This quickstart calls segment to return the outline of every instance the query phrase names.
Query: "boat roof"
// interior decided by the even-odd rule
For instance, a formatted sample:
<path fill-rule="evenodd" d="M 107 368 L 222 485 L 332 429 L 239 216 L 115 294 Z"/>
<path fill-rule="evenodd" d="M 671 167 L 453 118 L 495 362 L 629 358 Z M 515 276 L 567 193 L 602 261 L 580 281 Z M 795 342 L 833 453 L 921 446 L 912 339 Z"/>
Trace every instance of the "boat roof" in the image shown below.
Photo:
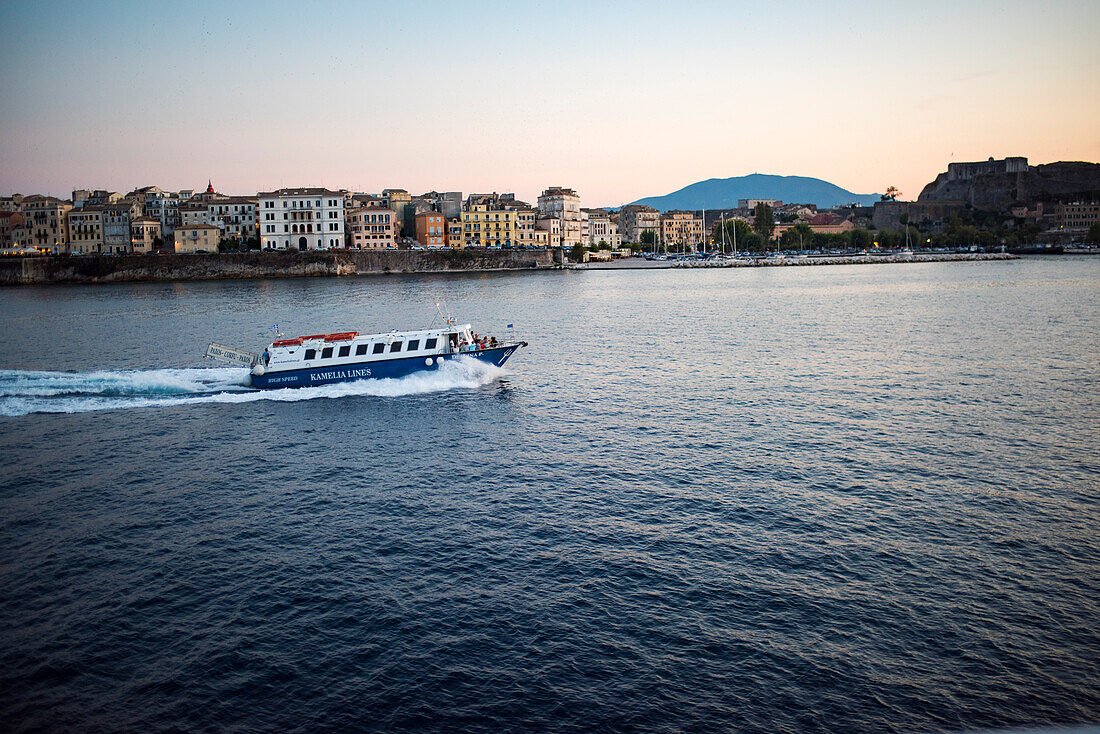
<path fill-rule="evenodd" d="M 472 329 L 472 324 L 450 325 L 441 327 L 411 331 L 394 331 L 370 334 L 361 334 L 356 331 L 337 332 L 326 334 L 317 334 L 277 340 L 273 341 L 270 346 L 276 348 L 288 347 L 311 343 L 359 342 L 386 339 L 392 340 L 453 333 L 460 333 Z"/>

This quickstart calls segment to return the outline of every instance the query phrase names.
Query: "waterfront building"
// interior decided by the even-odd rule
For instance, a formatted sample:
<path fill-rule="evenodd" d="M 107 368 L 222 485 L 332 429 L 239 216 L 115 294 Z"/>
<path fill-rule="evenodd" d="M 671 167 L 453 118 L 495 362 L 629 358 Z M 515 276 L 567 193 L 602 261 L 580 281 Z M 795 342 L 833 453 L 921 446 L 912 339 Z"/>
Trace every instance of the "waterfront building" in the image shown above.
<path fill-rule="evenodd" d="M 209 224 L 194 224 L 190 225 L 182 225 L 174 232 L 174 249 L 175 253 L 217 252 L 221 241 L 221 229 L 215 225 Z"/>
<path fill-rule="evenodd" d="M 245 243 L 257 238 L 257 197 L 227 196 L 214 191 L 212 185 L 208 185 L 207 191 L 178 206 L 179 225 L 211 224 L 217 226 L 222 230 L 222 240 L 233 240 Z"/>
<path fill-rule="evenodd" d="M 102 251 L 111 254 L 119 254 L 131 252 L 131 226 L 133 221 L 142 215 L 140 207 L 136 200 L 130 199 L 122 199 L 103 207 L 103 247 Z"/>
<path fill-rule="evenodd" d="M 20 194 L 14 194 L 10 196 L 0 197 L 0 212 L 10 212 L 14 213 L 20 211 L 22 200 L 25 198 Z"/>
<path fill-rule="evenodd" d="M 703 245 L 703 217 L 692 212 L 681 210 L 671 210 L 660 215 L 660 240 L 665 247 L 673 247 L 687 249 L 696 249 Z"/>
<path fill-rule="evenodd" d="M 538 217 L 538 209 L 534 207 L 526 206 L 515 208 L 517 219 L 517 238 L 518 246 L 524 248 L 533 248 L 537 246 L 535 239 L 536 224 Z"/>
<path fill-rule="evenodd" d="M 12 244 L 12 229 L 22 223 L 22 216 L 17 212 L 4 210 L 0 210 L 0 248 L 9 248 Z"/>
<path fill-rule="evenodd" d="M 80 193 L 87 194 L 82 198 L 83 206 L 104 206 L 116 203 L 124 197 L 119 192 L 112 192 L 105 190 L 93 190 L 89 195 L 85 190 Z"/>
<path fill-rule="evenodd" d="M 147 216 L 139 216 L 131 221 L 131 252 L 149 254 L 156 250 L 157 242 L 161 237 L 162 231 L 159 219 Z"/>
<path fill-rule="evenodd" d="M 258 194 L 257 218 L 259 223 L 262 248 L 312 250 L 340 247 L 344 246 L 345 211 L 343 194 L 323 188 L 285 188 L 270 192 L 262 192 Z"/>
<path fill-rule="evenodd" d="M 584 213 L 588 215 L 588 235 L 586 243 L 590 246 L 610 245 L 612 249 L 619 250 L 622 245 L 622 238 L 617 224 L 611 220 L 610 213 L 603 209 L 584 209 Z"/>
<path fill-rule="evenodd" d="M 461 192 L 442 192 L 430 191 L 413 199 L 413 203 L 417 204 L 417 214 L 432 210 L 442 213 L 445 219 L 460 218 L 463 203 Z"/>
<path fill-rule="evenodd" d="M 464 246 L 469 247 L 500 248 L 513 248 L 517 243 L 517 228 L 518 216 L 514 209 L 504 208 L 496 194 L 477 195 L 473 194 L 467 200 L 465 210 L 462 214 Z"/>
<path fill-rule="evenodd" d="M 103 207 L 84 204 L 81 208 L 74 208 L 68 212 L 70 239 L 70 252 L 76 254 L 95 254 L 103 251 Z"/>
<path fill-rule="evenodd" d="M 382 197 L 384 205 L 395 212 L 397 217 L 397 236 L 410 235 L 414 224 L 410 220 L 408 229 L 405 227 L 406 217 L 406 205 L 410 204 L 412 200 L 411 196 L 405 189 L 391 188 L 382 190 Z"/>
<path fill-rule="evenodd" d="M 379 206 L 358 206 L 347 213 L 348 247 L 354 249 L 379 249 L 396 247 L 397 216 L 393 210 Z"/>
<path fill-rule="evenodd" d="M 582 235 L 583 227 L 582 222 L 584 218 L 580 206 L 580 198 L 575 190 L 563 187 L 553 186 L 543 191 L 538 198 L 539 217 L 550 217 L 559 219 L 560 223 L 561 246 L 568 248 L 583 241 Z"/>
<path fill-rule="evenodd" d="M 224 197 L 206 200 L 207 223 L 217 225 L 222 231 L 222 240 L 234 240 L 244 243 L 256 238 L 257 228 L 256 212 L 258 200 L 254 197 Z"/>
<path fill-rule="evenodd" d="M 181 223 L 179 208 L 183 201 L 179 193 L 164 191 L 155 186 L 149 186 L 136 190 L 141 204 L 144 216 L 156 219 L 161 223 L 161 236 L 168 237 Z"/>
<path fill-rule="evenodd" d="M 447 220 L 446 225 L 447 238 L 446 239 L 446 246 L 452 249 L 461 249 L 465 246 L 463 232 L 463 223 L 460 215 L 458 218 Z"/>
<path fill-rule="evenodd" d="M 445 245 L 446 236 L 445 219 L 442 213 L 437 211 L 427 211 L 429 212 L 418 213 L 415 218 L 415 224 L 416 240 L 422 245 L 431 249 L 439 249 Z"/>
<path fill-rule="evenodd" d="M 536 222 L 536 246 L 542 247 L 557 248 L 562 247 L 562 223 L 560 219 L 555 217 L 540 217 Z"/>
<path fill-rule="evenodd" d="M 632 204 L 621 207 L 619 214 L 619 227 L 624 240 L 631 243 L 640 243 L 644 232 L 648 231 L 653 233 L 655 244 L 660 227 L 660 213 L 655 209 L 646 205 Z"/>
<path fill-rule="evenodd" d="M 206 203 L 199 200 L 193 200 L 181 204 L 178 210 L 180 221 L 180 226 L 191 226 L 199 224 L 210 224 L 209 217 L 209 212 Z"/>
<path fill-rule="evenodd" d="M 1089 202 L 1074 202 L 1063 205 L 1057 219 L 1059 228 L 1065 230 L 1076 230 L 1085 231 L 1100 220 L 1100 203 L 1093 201 Z"/>
<path fill-rule="evenodd" d="M 14 245 L 25 248 L 29 247 L 56 254 L 67 252 L 69 242 L 68 213 L 72 208 L 71 203 L 50 196 L 33 195 L 22 198 L 20 210 L 22 221 L 20 225 L 12 228 L 12 240 Z"/>

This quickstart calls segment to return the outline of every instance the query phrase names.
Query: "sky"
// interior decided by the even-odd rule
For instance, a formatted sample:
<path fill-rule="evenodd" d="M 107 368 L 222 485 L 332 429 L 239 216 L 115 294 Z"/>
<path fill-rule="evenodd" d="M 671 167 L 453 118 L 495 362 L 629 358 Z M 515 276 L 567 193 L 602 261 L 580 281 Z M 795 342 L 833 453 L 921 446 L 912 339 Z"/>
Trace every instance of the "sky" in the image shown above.
<path fill-rule="evenodd" d="M 950 162 L 1023 155 L 1032 163 L 1100 158 L 1100 2 L 774 2 L 355 2 L 5 2 L 0 6 L 0 130 L 0 193 L 43 193 L 67 197 L 74 188 L 103 188 L 124 192 L 149 184 L 170 190 L 204 188 L 208 180 L 223 194 L 249 194 L 286 186 L 319 186 L 374 192 L 393 187 L 411 191 L 513 192 L 529 202 L 551 184 L 575 188 L 586 206 L 612 206 L 670 192 L 696 181 L 758 173 L 819 177 L 862 195 L 895 186 L 910 200 Z"/>

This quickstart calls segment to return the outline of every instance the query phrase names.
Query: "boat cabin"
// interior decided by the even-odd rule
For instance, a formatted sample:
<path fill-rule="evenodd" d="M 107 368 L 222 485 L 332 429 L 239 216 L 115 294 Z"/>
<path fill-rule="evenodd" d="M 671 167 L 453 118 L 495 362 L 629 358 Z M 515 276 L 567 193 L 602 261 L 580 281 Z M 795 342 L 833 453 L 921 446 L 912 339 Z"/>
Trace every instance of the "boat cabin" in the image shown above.
<path fill-rule="evenodd" d="M 368 363 L 376 361 L 420 357 L 427 359 L 436 356 L 471 352 L 486 348 L 489 342 L 487 337 L 476 343 L 471 324 L 428 330 L 365 335 L 355 331 L 313 335 L 274 341 L 264 351 L 261 361 L 268 371 L 274 371 Z"/>

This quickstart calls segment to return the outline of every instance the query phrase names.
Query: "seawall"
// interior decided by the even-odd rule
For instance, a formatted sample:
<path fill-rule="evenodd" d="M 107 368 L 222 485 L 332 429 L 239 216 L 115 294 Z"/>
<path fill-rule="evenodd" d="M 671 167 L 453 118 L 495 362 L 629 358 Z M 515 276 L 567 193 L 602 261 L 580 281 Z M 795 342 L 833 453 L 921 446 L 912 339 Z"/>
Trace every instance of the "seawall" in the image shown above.
<path fill-rule="evenodd" d="M 331 276 L 348 276 L 383 273 L 434 273 L 491 270 L 526 270 L 550 268 L 554 266 L 552 252 L 544 250 L 389 250 L 365 251 L 324 251 L 312 252 L 280 251 L 237 253 L 143 255 L 101 255 L 0 258 L 0 285 L 36 285 L 70 283 L 94 283 Z"/>

